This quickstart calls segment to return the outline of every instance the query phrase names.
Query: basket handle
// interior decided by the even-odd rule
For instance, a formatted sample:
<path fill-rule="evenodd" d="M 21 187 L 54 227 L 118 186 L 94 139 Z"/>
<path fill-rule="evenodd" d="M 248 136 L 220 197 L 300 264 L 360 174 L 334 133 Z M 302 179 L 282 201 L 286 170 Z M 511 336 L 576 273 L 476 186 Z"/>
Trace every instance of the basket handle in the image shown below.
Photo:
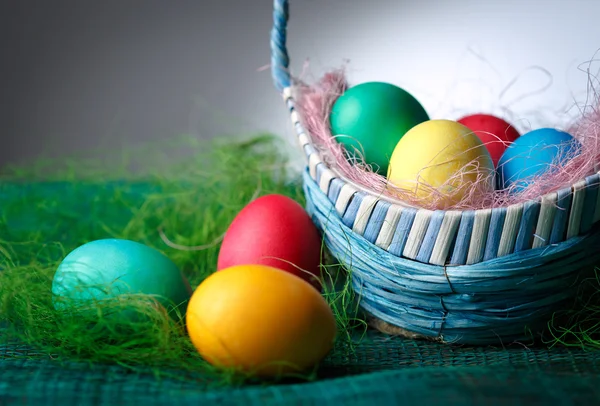
<path fill-rule="evenodd" d="M 270 38 L 271 58 L 271 72 L 275 87 L 280 91 L 291 86 L 291 80 L 289 70 L 289 58 L 286 45 L 287 33 L 287 24 L 289 16 L 289 4 L 288 0 L 273 0 L 273 25 Z"/>

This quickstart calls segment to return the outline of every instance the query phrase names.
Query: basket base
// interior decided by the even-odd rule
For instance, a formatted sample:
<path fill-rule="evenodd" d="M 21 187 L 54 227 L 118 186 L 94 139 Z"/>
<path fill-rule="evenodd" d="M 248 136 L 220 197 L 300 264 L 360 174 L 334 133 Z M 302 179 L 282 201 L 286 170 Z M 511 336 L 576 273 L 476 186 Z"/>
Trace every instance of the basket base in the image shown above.
<path fill-rule="evenodd" d="M 423 340 L 431 342 L 445 343 L 444 342 L 442 337 L 431 337 L 416 333 L 410 331 L 396 326 L 375 317 L 368 314 L 367 319 L 368 325 L 373 328 L 384 334 L 394 336 L 400 337 L 413 340 Z"/>

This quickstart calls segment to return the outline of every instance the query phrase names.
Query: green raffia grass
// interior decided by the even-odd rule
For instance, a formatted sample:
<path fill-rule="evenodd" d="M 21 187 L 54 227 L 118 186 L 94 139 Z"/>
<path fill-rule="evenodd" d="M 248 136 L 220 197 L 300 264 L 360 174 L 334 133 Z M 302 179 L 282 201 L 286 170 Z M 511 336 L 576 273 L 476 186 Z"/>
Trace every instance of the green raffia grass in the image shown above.
<path fill-rule="evenodd" d="M 149 297 L 129 297 L 100 306 L 95 315 L 79 313 L 59 314 L 51 305 L 51 284 L 53 275 L 60 261 L 74 248 L 92 240 L 109 237 L 131 239 L 158 249 L 171 258 L 184 272 L 194 287 L 215 270 L 221 237 L 236 214 L 255 197 L 271 193 L 284 194 L 304 204 L 298 168 L 290 167 L 283 142 L 269 135 L 239 139 L 228 138 L 220 142 L 208 142 L 186 137 L 124 149 L 120 152 L 108 151 L 78 159 L 40 159 L 28 165 L 7 167 L 0 174 L 0 359 L 10 357 L 51 357 L 57 360 L 120 364 L 134 371 L 150 369 L 157 374 L 192 380 L 208 388 L 247 383 L 249 379 L 226 371 L 218 371 L 201 359 L 185 334 L 185 330 L 154 305 L 155 301 Z M 586 348 L 600 348 L 600 277 L 584 282 L 581 298 L 573 308 L 557 313 L 550 323 L 546 344 L 582 346 Z M 365 328 L 345 270 L 328 259 L 323 264 L 325 279 L 324 295 L 336 315 L 339 331 L 335 351 L 353 351 L 354 340 Z M 107 311 L 124 306 L 135 309 L 141 316 L 133 323 L 104 317 Z M 314 372 L 297 378 L 315 379 L 318 375 Z"/>
<path fill-rule="evenodd" d="M 578 294 L 571 307 L 560 312 L 555 313 L 549 323 L 548 336 L 544 342 L 552 347 L 559 346 L 576 347 L 588 350 L 600 350 L 600 268 L 595 268 L 594 276 L 583 280 L 580 285 Z"/>
<path fill-rule="evenodd" d="M 89 241 L 109 237 L 135 240 L 156 248 L 171 258 L 184 272 L 194 287 L 215 270 L 220 239 L 235 215 L 256 196 L 279 192 L 304 204 L 298 169 L 290 168 L 283 143 L 271 136 L 265 135 L 239 140 L 228 139 L 224 142 L 207 142 L 184 137 L 125 150 L 115 155 L 105 154 L 103 158 L 39 160 L 28 166 L 5 168 L 1 175 L 0 195 L 12 196 L 8 201 L 1 201 L 0 238 L 0 322 L 8 325 L 3 333 L 6 343 L 0 342 L 0 358 L 9 356 L 37 357 L 48 354 L 54 358 L 99 363 L 116 363 L 132 369 L 149 368 L 158 374 L 172 374 L 212 386 L 232 385 L 248 380 L 227 371 L 217 371 L 200 358 L 187 337 L 184 328 L 155 306 L 153 298 L 142 296 L 124 297 L 97 308 L 97 314 L 78 313 L 62 314 L 54 310 L 51 301 L 51 282 L 58 263 L 74 248 Z M 324 295 L 334 310 L 339 328 L 338 345 L 349 348 L 351 327 L 363 325 L 357 320 L 352 293 L 342 268 L 324 262 L 325 286 Z M 135 322 L 103 317 L 107 312 L 122 307 L 131 308 L 140 315 Z M 18 354 L 8 342 L 18 340 L 32 348 Z M 298 378 L 315 379 L 315 372 Z"/>

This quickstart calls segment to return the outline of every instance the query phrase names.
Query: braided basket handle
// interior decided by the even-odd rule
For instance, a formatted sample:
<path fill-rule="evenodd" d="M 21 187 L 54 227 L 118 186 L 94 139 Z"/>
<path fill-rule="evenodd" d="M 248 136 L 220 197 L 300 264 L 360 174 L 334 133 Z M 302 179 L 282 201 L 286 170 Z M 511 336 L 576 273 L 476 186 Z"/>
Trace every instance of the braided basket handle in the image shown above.
<path fill-rule="evenodd" d="M 271 46 L 271 68 L 272 76 L 275 86 L 280 92 L 284 89 L 290 87 L 291 81 L 289 70 L 289 58 L 286 47 L 287 31 L 287 24 L 289 16 L 289 4 L 288 0 L 274 0 L 273 11 L 273 27 L 271 31 L 270 48 Z"/>

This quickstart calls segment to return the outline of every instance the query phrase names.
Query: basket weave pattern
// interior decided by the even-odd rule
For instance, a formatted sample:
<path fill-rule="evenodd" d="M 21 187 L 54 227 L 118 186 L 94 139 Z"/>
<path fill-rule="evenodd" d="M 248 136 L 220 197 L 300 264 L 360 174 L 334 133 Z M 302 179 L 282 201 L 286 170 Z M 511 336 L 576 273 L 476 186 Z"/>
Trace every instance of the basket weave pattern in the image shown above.
<path fill-rule="evenodd" d="M 300 146 L 306 157 L 307 165 L 304 181 L 308 210 L 321 230 L 328 248 L 336 258 L 351 270 L 354 289 L 360 294 L 362 307 L 378 320 L 411 334 L 447 341 L 478 344 L 521 339 L 544 324 L 552 311 L 563 307 L 574 295 L 582 273 L 600 260 L 600 254 L 596 248 L 600 238 L 596 225 L 600 219 L 600 173 L 595 173 L 567 188 L 521 204 L 480 210 L 428 210 L 415 207 L 382 196 L 350 182 L 325 162 L 295 108 L 294 87 L 289 71 L 286 37 L 289 5 L 287 0 L 274 0 L 274 23 L 271 39 L 273 79 L 288 107 Z"/>

